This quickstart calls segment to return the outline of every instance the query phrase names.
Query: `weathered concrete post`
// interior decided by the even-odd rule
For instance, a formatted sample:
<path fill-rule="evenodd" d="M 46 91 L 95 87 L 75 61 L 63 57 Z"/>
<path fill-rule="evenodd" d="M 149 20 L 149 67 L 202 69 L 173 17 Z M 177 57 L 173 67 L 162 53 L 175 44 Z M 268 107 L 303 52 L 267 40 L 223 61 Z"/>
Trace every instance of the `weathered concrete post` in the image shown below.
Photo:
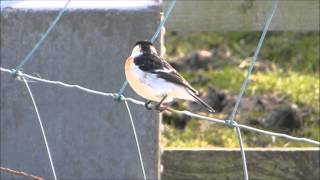
<path fill-rule="evenodd" d="M 26 64 L 23 69 L 25 73 L 37 73 L 43 78 L 81 85 L 89 88 L 106 92 L 118 92 L 124 80 L 124 60 L 130 55 L 132 47 L 136 41 L 151 38 L 155 31 L 160 20 L 160 3 L 156 1 L 147 2 L 149 5 L 139 5 L 142 1 L 127 4 L 120 9 L 110 1 L 102 1 L 94 7 L 89 3 L 90 9 L 78 9 L 73 1 L 65 14 L 37 52 L 31 61 Z M 123 102 L 118 103 L 111 98 L 86 93 L 78 90 L 40 83 L 30 83 L 47 135 L 58 179 L 143 179 L 140 163 L 128 114 Z M 36 115 L 24 83 L 14 80 L 8 73 L 1 73 L 1 166 L 16 169 L 49 179 L 53 178 L 47 154 Z M 6 8 L 2 5 L 1 14 L 1 67 L 8 68 L 15 68 L 26 54 L 36 43 L 59 11 L 59 8 Z M 144 107 L 129 104 L 137 130 L 148 179 L 158 179 L 158 151 L 159 147 L 158 132 L 158 113 L 147 111 Z M 141 100 L 128 86 L 124 94 Z M 1 179 L 13 178 L 9 174 L 1 173 Z"/>

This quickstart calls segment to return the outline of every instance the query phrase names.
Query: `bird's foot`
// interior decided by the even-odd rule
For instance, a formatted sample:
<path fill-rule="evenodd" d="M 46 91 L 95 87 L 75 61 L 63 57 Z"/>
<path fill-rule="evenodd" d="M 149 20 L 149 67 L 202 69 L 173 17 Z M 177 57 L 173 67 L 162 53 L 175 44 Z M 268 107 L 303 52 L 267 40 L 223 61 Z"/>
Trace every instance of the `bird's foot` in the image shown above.
<path fill-rule="evenodd" d="M 165 109 L 166 108 L 162 107 L 160 103 L 156 105 L 155 105 L 154 109 L 160 112 L 164 111 Z"/>
<path fill-rule="evenodd" d="M 156 110 L 160 112 L 164 111 L 165 109 L 166 108 L 162 107 L 160 103 L 159 103 L 154 106 L 151 105 L 151 102 L 153 101 L 147 101 L 145 104 L 145 108 L 148 110 Z"/>
<path fill-rule="evenodd" d="M 147 101 L 145 104 L 145 108 L 148 110 L 152 110 L 152 107 L 150 107 L 151 101 Z"/>
<path fill-rule="evenodd" d="M 163 97 L 160 102 L 156 105 L 155 106 L 155 110 L 159 110 L 157 111 L 161 112 L 165 110 L 165 108 L 161 107 L 161 105 L 167 97 L 167 95 L 163 96 Z"/>

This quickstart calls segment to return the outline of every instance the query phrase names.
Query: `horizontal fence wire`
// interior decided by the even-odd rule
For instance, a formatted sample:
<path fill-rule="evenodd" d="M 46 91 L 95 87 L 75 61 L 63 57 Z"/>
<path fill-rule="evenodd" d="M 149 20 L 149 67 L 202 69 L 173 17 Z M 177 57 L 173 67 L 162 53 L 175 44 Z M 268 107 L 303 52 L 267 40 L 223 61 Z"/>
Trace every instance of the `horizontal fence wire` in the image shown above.
<path fill-rule="evenodd" d="M 229 126 L 234 127 L 238 127 L 245 130 L 256 132 L 272 136 L 284 138 L 290 140 L 296 141 L 305 142 L 317 145 L 320 145 L 320 141 L 318 141 L 307 138 L 291 136 L 284 133 L 278 133 L 260 129 L 237 123 L 235 120 L 230 123 L 220 119 L 210 117 L 201 115 L 185 110 L 177 110 L 172 108 L 166 107 L 165 106 L 165 110 L 178 114 L 184 115 L 206 121 L 216 123 L 223 124 L 229 127 Z M 32 80 L 45 83 L 67 88 L 73 88 L 78 89 L 87 93 L 104 96 L 114 98 L 116 98 L 120 95 L 117 93 L 108 93 L 99 91 L 84 87 L 80 85 L 73 84 L 69 84 L 61 81 L 48 80 L 43 78 L 36 77 L 22 72 L 21 71 L 17 71 L 18 78 L 20 76 L 22 76 Z M 125 100 L 134 104 L 139 105 L 145 107 L 145 102 L 134 99 L 129 97 L 122 96 L 121 100 Z M 14 75 L 16 70 L 11 70 L 6 68 L 0 67 L 0 71 L 13 75 L 13 73 Z"/>

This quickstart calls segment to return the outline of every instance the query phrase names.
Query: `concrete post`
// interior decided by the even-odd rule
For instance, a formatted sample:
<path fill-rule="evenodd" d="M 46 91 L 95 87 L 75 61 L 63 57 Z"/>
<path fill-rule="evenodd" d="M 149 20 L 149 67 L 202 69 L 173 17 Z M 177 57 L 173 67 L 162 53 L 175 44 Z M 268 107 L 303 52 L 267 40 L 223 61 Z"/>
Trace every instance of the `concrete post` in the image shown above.
<path fill-rule="evenodd" d="M 111 98 L 85 93 L 76 89 L 72 89 L 40 83 L 30 83 L 47 135 L 58 179 L 143 179 L 140 163 L 128 114 L 123 102 L 118 103 Z M 37 73 L 43 78 L 81 85 L 86 87 L 105 92 L 117 92 L 125 79 L 124 74 L 124 60 L 130 55 L 132 47 L 136 41 L 151 38 L 160 22 L 160 6 L 158 2 L 151 6 L 130 9 L 124 8 L 120 10 L 116 8 L 110 9 L 68 9 L 55 28 L 36 53 L 32 60 L 26 64 L 22 70 L 26 73 Z M 16 169 L 49 179 L 53 178 L 46 150 L 36 115 L 24 83 L 15 80 L 8 74 L 1 72 L 1 166 Z M 1 67 L 8 68 L 15 68 L 27 53 L 36 43 L 58 13 L 59 9 L 44 10 L 46 9 L 2 8 L 1 13 Z M 158 175 L 159 124 L 158 113 L 147 111 L 144 107 L 129 104 L 137 130 L 148 179 L 157 179 Z M 124 94 L 142 100 L 128 86 Z M 2 172 L 1 179 L 13 178 L 12 176 Z"/>

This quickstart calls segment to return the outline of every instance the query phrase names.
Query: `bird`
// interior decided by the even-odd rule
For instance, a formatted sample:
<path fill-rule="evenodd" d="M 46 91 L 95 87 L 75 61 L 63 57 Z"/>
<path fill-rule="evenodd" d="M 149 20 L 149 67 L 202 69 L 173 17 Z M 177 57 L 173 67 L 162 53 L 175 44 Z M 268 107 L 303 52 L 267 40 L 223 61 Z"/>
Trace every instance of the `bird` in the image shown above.
<path fill-rule="evenodd" d="M 161 103 L 168 103 L 176 99 L 181 99 L 191 101 L 195 101 L 203 106 L 210 112 L 216 112 L 213 108 L 200 98 L 198 91 L 193 88 L 171 65 L 160 56 L 158 54 L 156 49 L 151 41 L 144 40 L 136 42 L 133 48 L 130 56 L 126 59 L 125 64 L 125 75 L 127 80 L 129 84 L 136 93 L 149 101 L 145 102 L 145 106 L 148 110 L 149 105 L 152 101 L 158 103 L 154 108 L 161 111 Z"/>

